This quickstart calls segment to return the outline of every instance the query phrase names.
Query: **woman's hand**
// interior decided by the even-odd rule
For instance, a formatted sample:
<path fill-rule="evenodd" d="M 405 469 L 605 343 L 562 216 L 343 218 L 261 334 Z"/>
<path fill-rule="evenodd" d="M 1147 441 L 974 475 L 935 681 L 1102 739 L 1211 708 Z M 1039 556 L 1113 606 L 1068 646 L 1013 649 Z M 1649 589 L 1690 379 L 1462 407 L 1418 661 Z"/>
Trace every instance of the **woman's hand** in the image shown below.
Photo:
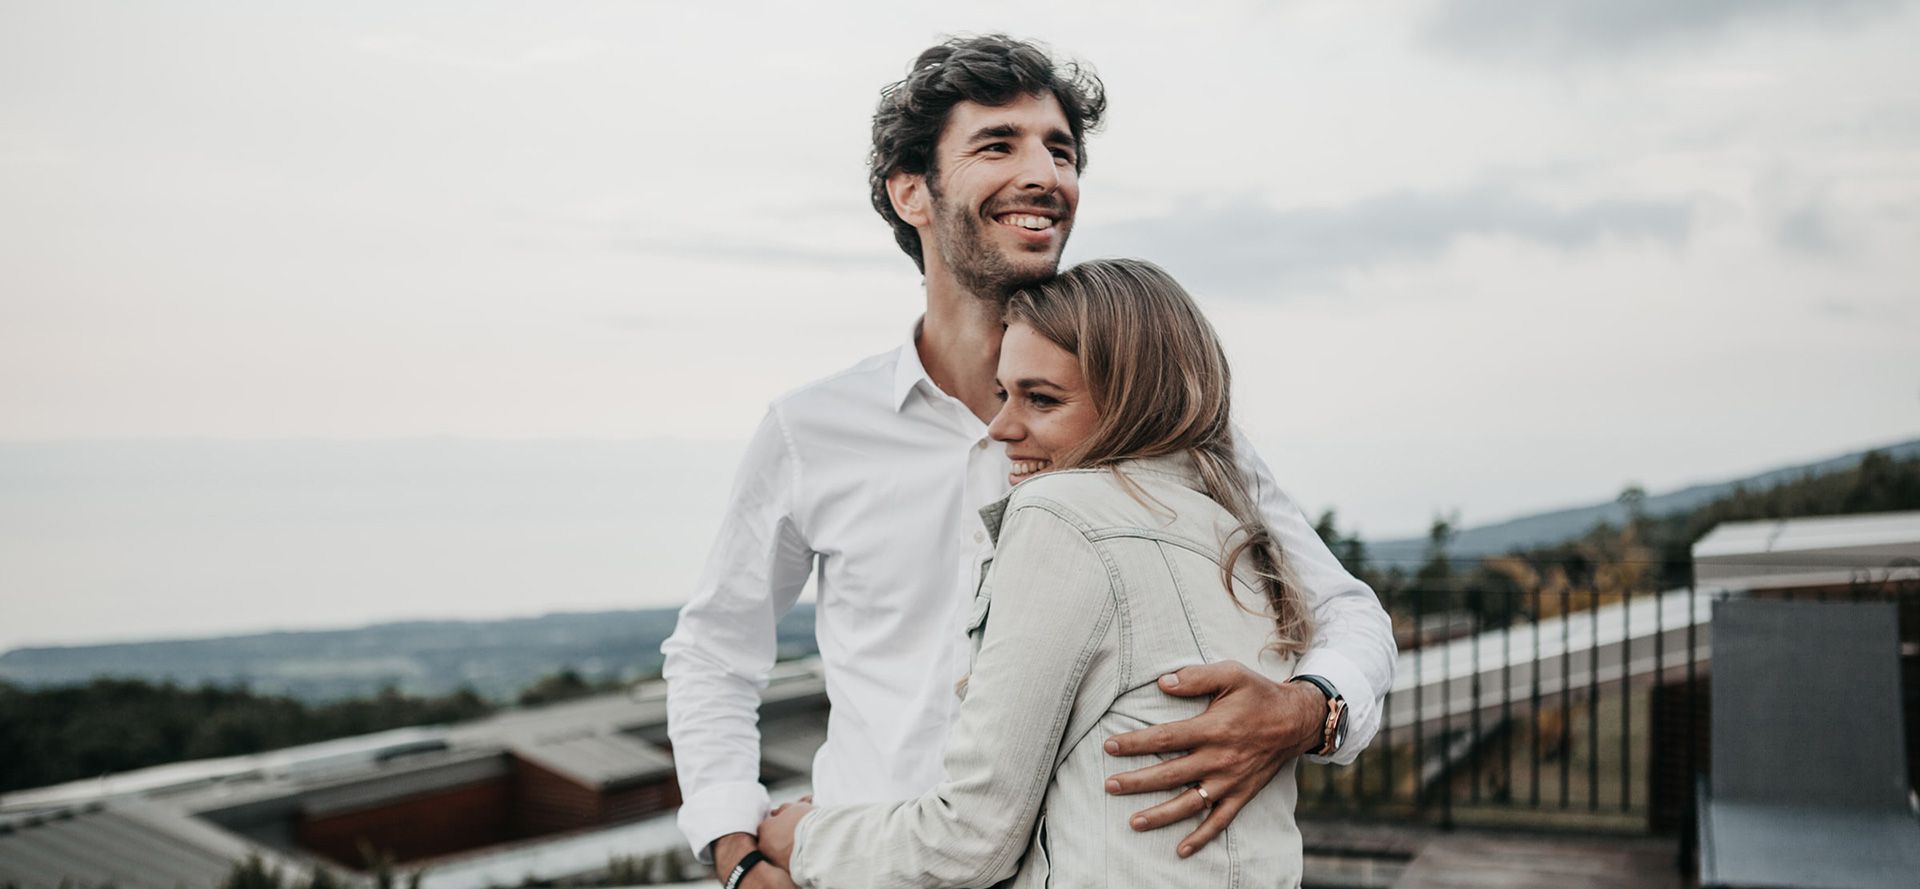
<path fill-rule="evenodd" d="M 789 870 L 797 826 L 802 817 L 814 807 L 809 802 L 784 803 L 774 808 L 758 828 L 759 848 L 767 860 L 783 870 Z"/>
<path fill-rule="evenodd" d="M 1177 854 L 1186 858 L 1220 834 L 1288 761 L 1320 745 L 1327 704 L 1322 693 L 1308 683 L 1279 684 L 1235 661 L 1226 661 L 1184 668 L 1161 678 L 1160 686 L 1166 693 L 1182 696 L 1213 695 L 1214 699 L 1204 714 L 1115 736 L 1104 744 L 1109 755 L 1188 753 L 1153 766 L 1110 777 L 1108 792 L 1126 794 L 1167 790 L 1196 785 L 1206 788 L 1206 798 L 1191 790 L 1136 814 L 1129 820 L 1135 830 L 1151 830 L 1202 814 L 1199 826 L 1179 843 Z"/>

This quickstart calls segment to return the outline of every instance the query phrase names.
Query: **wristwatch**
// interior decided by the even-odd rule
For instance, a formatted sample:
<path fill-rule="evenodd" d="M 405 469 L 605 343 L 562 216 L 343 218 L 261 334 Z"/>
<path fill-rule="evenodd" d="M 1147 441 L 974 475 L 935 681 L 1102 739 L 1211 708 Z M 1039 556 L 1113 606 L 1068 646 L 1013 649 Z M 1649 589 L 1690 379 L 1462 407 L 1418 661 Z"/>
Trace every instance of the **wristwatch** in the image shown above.
<path fill-rule="evenodd" d="M 1287 680 L 1308 682 L 1314 686 L 1327 698 L 1327 716 L 1323 727 L 1321 746 L 1307 752 L 1311 755 L 1329 756 L 1336 752 L 1344 741 L 1346 725 L 1346 702 L 1332 683 L 1323 677 L 1312 674 L 1299 674 Z"/>

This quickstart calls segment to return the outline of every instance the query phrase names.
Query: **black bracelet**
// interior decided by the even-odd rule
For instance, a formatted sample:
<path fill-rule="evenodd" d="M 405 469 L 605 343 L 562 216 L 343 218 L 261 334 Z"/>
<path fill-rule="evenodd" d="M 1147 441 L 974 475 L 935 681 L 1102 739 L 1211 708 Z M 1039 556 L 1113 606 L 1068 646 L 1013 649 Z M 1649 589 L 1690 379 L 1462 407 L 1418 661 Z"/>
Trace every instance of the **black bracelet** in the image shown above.
<path fill-rule="evenodd" d="M 738 889 L 746 873 L 758 864 L 765 860 L 765 856 L 757 849 L 749 852 L 737 863 L 730 873 L 724 885 L 724 889 Z"/>

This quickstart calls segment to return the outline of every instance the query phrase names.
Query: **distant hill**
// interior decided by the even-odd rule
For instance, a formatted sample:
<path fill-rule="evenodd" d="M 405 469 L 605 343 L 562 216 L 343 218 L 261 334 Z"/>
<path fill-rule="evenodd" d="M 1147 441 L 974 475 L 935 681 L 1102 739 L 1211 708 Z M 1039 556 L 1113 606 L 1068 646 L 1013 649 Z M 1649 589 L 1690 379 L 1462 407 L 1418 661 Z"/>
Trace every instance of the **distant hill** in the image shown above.
<path fill-rule="evenodd" d="M 1488 525 L 1457 530 L 1449 554 L 1458 557 L 1475 557 L 1505 553 L 1515 549 L 1548 545 L 1576 537 L 1600 523 L 1623 524 L 1628 514 L 1623 504 L 1609 502 L 1530 515 Z M 1643 502 L 1643 511 L 1650 516 L 1661 516 L 1695 509 L 1742 486 L 1755 490 L 1798 478 L 1846 470 L 1858 466 L 1866 450 L 1834 458 L 1782 468 L 1724 482 L 1697 485 L 1657 495 L 1650 493 Z M 1426 559 L 1426 538 L 1406 538 L 1378 542 L 1366 541 L 1367 559 L 1375 565 L 1416 567 Z M 1920 438 L 1875 449 L 1897 460 L 1920 456 Z"/>
<path fill-rule="evenodd" d="M 26 686 L 78 683 L 102 675 L 192 684 L 243 684 L 255 691 L 286 694 L 312 701 L 367 696 L 389 686 L 417 695 L 441 695 L 466 686 L 491 699 L 506 700 L 541 677 L 568 668 L 593 677 L 636 677 L 657 673 L 661 665 L 660 644 L 672 632 L 677 614 L 671 609 L 552 614 L 509 620 L 397 622 L 344 630 L 281 632 L 202 639 L 16 649 L 0 655 L 0 679 Z M 778 637 L 782 658 L 814 653 L 812 604 L 800 604 L 779 624 Z"/>

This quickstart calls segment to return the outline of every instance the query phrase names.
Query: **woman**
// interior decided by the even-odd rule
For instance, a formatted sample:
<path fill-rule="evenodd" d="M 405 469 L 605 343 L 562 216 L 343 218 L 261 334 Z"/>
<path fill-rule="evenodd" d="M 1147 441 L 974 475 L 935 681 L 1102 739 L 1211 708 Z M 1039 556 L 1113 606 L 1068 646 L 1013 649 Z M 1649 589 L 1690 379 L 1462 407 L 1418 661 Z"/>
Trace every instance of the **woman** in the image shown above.
<path fill-rule="evenodd" d="M 1086 263 L 1010 299 L 998 371 L 1004 406 L 988 429 L 1013 459 L 1012 494 L 981 512 L 996 545 L 966 626 L 974 644 L 973 664 L 946 755 L 947 781 L 918 799 L 897 803 L 779 809 L 760 827 L 760 847 L 802 887 L 985 886 L 1013 877 L 1014 886 L 1297 886 L 1301 869 L 1300 841 L 1292 816 L 1297 792 L 1289 764 L 1216 840 L 1183 860 L 1160 834 L 1134 831 L 1126 821 L 1141 801 L 1107 795 L 1106 775 L 1152 762 L 1106 755 L 1101 743 L 1112 734 L 1195 716 L 1207 701 L 1166 695 L 1154 684 L 1161 675 L 1195 663 L 1235 658 L 1275 679 L 1286 679 L 1312 633 L 1305 603 L 1284 579 L 1282 555 L 1249 501 L 1232 453 L 1227 362 L 1211 328 L 1178 284 L 1149 262 L 1115 260 Z"/>

